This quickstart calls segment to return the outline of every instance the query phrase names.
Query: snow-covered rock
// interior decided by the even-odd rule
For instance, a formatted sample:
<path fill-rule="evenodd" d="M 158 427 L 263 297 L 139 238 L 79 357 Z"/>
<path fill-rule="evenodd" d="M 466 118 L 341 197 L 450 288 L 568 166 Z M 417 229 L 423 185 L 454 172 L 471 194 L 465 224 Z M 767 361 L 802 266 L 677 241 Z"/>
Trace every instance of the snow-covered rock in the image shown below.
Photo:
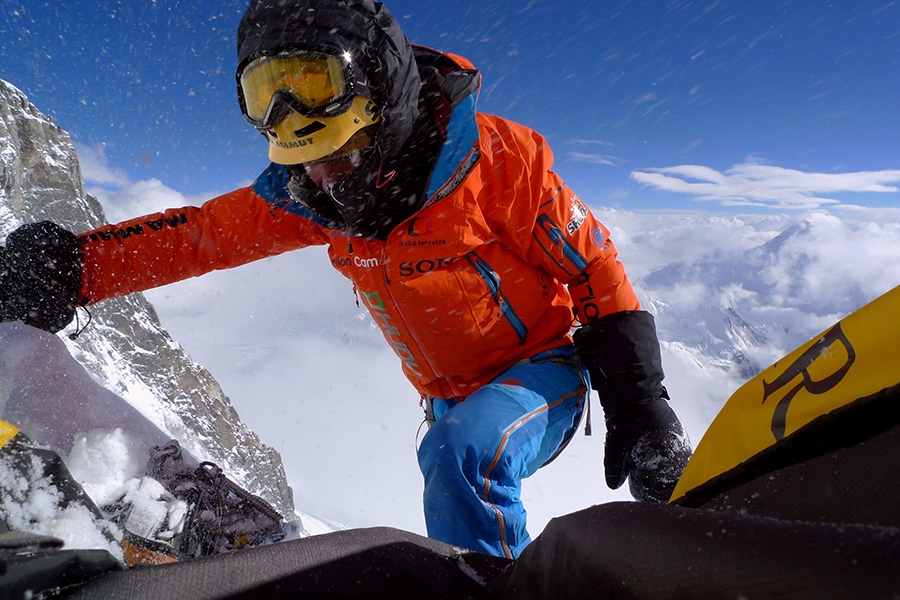
<path fill-rule="evenodd" d="M 279 453 L 259 441 L 258 436 L 244 425 L 222 389 L 209 372 L 193 361 L 161 325 L 151 304 L 140 294 L 106 301 L 90 307 L 90 316 L 79 309 L 79 323 L 91 322 L 74 340 L 68 338 L 75 326 L 58 336 L 97 383 L 125 399 L 127 403 L 199 459 L 217 463 L 238 483 L 267 501 L 284 514 L 294 516 L 293 500 Z M 0 239 L 23 223 L 49 219 L 77 233 L 102 225 L 106 220 L 100 204 L 84 191 L 78 159 L 69 135 L 33 106 L 19 89 L 0 80 Z"/>

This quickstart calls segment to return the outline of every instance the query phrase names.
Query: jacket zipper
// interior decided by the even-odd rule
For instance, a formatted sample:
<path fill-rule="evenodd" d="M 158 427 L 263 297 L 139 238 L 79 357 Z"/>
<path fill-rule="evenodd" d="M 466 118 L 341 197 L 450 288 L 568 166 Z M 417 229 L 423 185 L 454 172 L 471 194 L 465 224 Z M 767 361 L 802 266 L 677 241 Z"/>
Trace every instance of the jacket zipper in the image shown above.
<path fill-rule="evenodd" d="M 519 340 L 520 346 L 525 343 L 528 332 L 527 328 L 505 297 L 500 288 L 500 280 L 493 268 L 473 251 L 465 255 L 467 260 L 475 269 L 487 286 L 495 302 L 501 310 L 501 314 L 513 328 Z"/>
<path fill-rule="evenodd" d="M 545 232 L 552 243 L 563 250 L 563 255 L 576 268 L 576 273 L 569 273 L 573 276 L 581 272 L 588 266 L 588 262 L 566 238 L 557 225 L 547 214 L 540 214 L 537 219 L 537 223 L 541 230 Z"/>

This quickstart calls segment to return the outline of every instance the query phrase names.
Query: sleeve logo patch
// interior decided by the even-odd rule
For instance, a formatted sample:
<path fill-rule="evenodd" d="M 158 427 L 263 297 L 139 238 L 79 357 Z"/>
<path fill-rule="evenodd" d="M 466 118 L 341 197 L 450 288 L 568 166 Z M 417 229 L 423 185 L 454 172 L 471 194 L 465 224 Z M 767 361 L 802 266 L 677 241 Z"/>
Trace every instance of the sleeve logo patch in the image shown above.
<path fill-rule="evenodd" d="M 591 235 L 593 243 L 602 250 L 605 251 L 610 248 L 609 240 L 601 227 L 596 227 L 591 231 Z"/>
<path fill-rule="evenodd" d="M 567 234 L 570 236 L 574 234 L 583 224 L 588 214 L 588 208 L 577 196 L 573 196 L 571 200 L 571 215 L 566 227 Z"/>

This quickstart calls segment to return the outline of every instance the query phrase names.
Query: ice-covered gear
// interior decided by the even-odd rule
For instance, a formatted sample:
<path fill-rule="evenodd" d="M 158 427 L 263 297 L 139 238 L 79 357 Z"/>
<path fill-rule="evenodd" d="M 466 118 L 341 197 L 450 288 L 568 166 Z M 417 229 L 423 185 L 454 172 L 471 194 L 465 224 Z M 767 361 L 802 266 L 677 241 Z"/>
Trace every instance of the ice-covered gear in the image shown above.
<path fill-rule="evenodd" d="M 264 56 L 249 63 L 238 75 L 240 105 L 245 118 L 265 135 L 269 144 L 268 157 L 275 163 L 288 165 L 312 162 L 333 154 L 346 144 L 355 133 L 378 122 L 380 118 L 380 111 L 371 99 L 355 93 L 349 52 L 339 57 L 324 54 L 299 51 L 286 51 L 273 56 Z"/>
<path fill-rule="evenodd" d="M 252 0 L 242 19 L 237 33 L 238 79 L 248 64 L 262 57 L 273 56 L 288 50 L 314 52 L 347 59 L 348 83 L 354 94 L 370 98 L 379 109 L 382 121 L 374 141 L 380 152 L 388 156 L 396 154 L 411 135 L 419 112 L 418 105 L 421 82 L 411 48 L 398 23 L 382 3 L 369 0 Z"/>
<path fill-rule="evenodd" d="M 261 499 L 249 493 L 227 477 L 218 466 L 210 462 L 203 462 L 195 468 L 184 461 L 179 443 L 173 440 L 162 446 L 156 446 L 151 449 L 145 476 L 128 481 L 123 487 L 121 496 L 102 509 L 124 532 L 123 545 L 129 567 L 142 562 L 156 564 L 224 553 L 271 544 L 282 540 L 286 534 L 282 515 Z"/>
<path fill-rule="evenodd" d="M 53 333 L 63 329 L 74 317 L 78 292 L 81 286 L 82 268 L 82 257 L 75 235 L 50 221 L 41 221 L 20 226 L 7 237 L 5 247 L 0 248 L 0 322 L 21 320 L 28 324 Z"/>
<path fill-rule="evenodd" d="M 437 160 L 421 172 L 375 170 L 372 193 L 382 186 L 411 184 L 394 179 L 412 177 L 428 180 L 423 194 L 410 200 L 422 207 L 395 225 L 381 239 L 349 234 L 342 223 L 330 222 L 309 209 L 310 202 L 328 201 L 327 193 L 311 191 L 306 203 L 298 202 L 287 189 L 292 178 L 287 169 L 273 164 L 252 186 L 210 200 L 200 208 L 188 207 L 100 228 L 80 235 L 86 270 L 80 299 L 92 302 L 169 283 L 311 245 L 328 245 L 331 263 L 355 284 L 358 295 L 401 360 L 405 374 L 421 394 L 447 398 L 467 396 L 521 359 L 568 343 L 574 308 L 587 317 L 640 308 L 607 230 L 552 169 L 552 153 L 542 138 L 532 130 L 500 118 L 476 113 L 477 74 L 461 59 L 418 48 L 424 72 L 445 85 L 429 93 L 446 98 L 446 114 L 439 121 L 442 142 Z M 336 186 L 356 177 L 362 166 Z"/>
<path fill-rule="evenodd" d="M 596 319 L 575 332 L 574 339 L 581 360 L 590 373 L 591 385 L 597 391 L 604 410 L 607 431 L 604 462 L 606 482 L 611 489 L 618 489 L 628 477 L 631 495 L 639 501 L 667 502 L 691 454 L 691 448 L 681 424 L 668 402 L 668 394 L 662 383 L 664 377 L 654 319 L 650 313 L 643 311 L 621 311 Z"/>
<path fill-rule="evenodd" d="M 580 367 L 574 360 L 574 348 L 570 345 L 537 356 L 517 364 L 461 402 L 451 399 L 432 398 L 435 421 L 424 437 L 418 453 L 420 468 L 425 478 L 424 503 L 427 530 L 430 538 L 492 555 L 514 558 L 527 546 L 531 539 L 526 529 L 526 513 L 520 497 L 521 479 L 531 475 L 553 458 L 575 433 L 589 392 Z"/>
<path fill-rule="evenodd" d="M 683 427 L 674 412 L 666 403 L 668 413 L 663 420 L 674 419 L 669 425 L 651 429 L 640 436 L 624 462 L 628 470 L 629 490 L 633 498 L 639 501 L 665 503 L 669 501 L 680 477 L 692 453 L 691 444 Z M 607 452 L 611 452 L 609 444 L 607 444 Z"/>

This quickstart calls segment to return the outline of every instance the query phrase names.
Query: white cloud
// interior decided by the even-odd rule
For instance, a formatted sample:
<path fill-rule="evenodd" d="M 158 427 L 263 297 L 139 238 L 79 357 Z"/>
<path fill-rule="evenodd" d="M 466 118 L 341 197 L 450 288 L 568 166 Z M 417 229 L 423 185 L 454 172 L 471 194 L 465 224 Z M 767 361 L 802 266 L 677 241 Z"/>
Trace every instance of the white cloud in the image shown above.
<path fill-rule="evenodd" d="M 87 187 L 86 191 L 98 199 L 103 206 L 109 222 L 115 223 L 139 216 L 189 205 L 195 206 L 216 195 L 215 193 L 199 194 L 195 196 L 188 196 L 170 188 L 157 179 L 151 179 L 134 182 L 127 182 L 117 189 L 109 189 L 105 187 L 93 186 Z"/>
<path fill-rule="evenodd" d="M 103 145 L 93 147 L 76 143 L 75 146 L 85 183 L 121 188 L 130 184 L 129 178 L 123 169 L 109 166 Z"/>
<path fill-rule="evenodd" d="M 614 156 L 607 154 L 602 154 L 594 152 L 585 152 L 581 150 L 576 150 L 567 153 L 567 157 L 571 160 L 578 162 L 583 162 L 613 166 L 616 166 L 622 162 Z M 572 139 L 570 143 L 578 147 L 593 146 L 613 147 L 611 143 L 602 140 L 582 139 Z"/>
<path fill-rule="evenodd" d="M 631 177 L 642 184 L 664 191 L 694 195 L 696 200 L 718 202 L 727 206 L 759 206 L 807 210 L 827 206 L 841 206 L 841 201 L 827 195 L 843 193 L 897 193 L 900 189 L 900 170 L 867 171 L 838 173 L 815 173 L 751 162 L 739 164 L 723 172 L 705 166 L 695 165 L 683 165 L 632 172 Z"/>
<path fill-rule="evenodd" d="M 189 205 L 196 206 L 219 194 L 212 192 L 189 196 L 170 188 L 157 179 L 131 181 L 124 169 L 110 165 L 106 156 L 104 146 L 100 145 L 92 147 L 76 143 L 76 150 L 81 168 L 86 191 L 99 200 L 103 206 L 108 221 L 113 223 L 148 214 Z"/>
<path fill-rule="evenodd" d="M 616 158 L 612 156 L 608 155 L 597 154 L 581 152 L 569 152 L 567 155 L 570 159 L 579 162 L 584 162 L 596 164 L 600 164 L 612 166 L 616 166 Z"/>
<path fill-rule="evenodd" d="M 638 105 L 646 103 L 655 101 L 657 98 L 657 94 L 654 92 L 649 92 L 638 97 L 633 101 L 635 105 Z"/>
<path fill-rule="evenodd" d="M 599 145 L 611 147 L 614 145 L 609 142 L 603 140 L 599 140 L 582 138 L 572 139 L 571 142 L 572 144 L 581 145 Z"/>

